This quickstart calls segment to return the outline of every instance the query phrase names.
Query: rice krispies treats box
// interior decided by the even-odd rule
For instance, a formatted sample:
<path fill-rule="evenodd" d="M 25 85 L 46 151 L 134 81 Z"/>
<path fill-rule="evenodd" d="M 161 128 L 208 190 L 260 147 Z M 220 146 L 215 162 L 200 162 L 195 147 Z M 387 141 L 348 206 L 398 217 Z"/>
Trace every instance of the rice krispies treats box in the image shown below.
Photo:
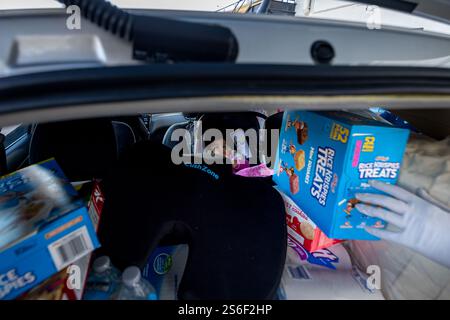
<path fill-rule="evenodd" d="M 327 112 L 290 111 L 284 113 L 276 159 L 274 181 L 280 190 L 287 194 L 330 239 L 378 240 L 364 230 L 364 225 L 383 229 L 387 224 L 382 220 L 366 216 L 356 210 L 355 206 L 358 202 L 355 197 L 355 193 L 381 193 L 368 184 L 368 180 L 378 180 L 393 184 L 397 182 L 404 152 L 409 136 L 409 130 L 399 128 L 354 114 L 339 111 Z"/>

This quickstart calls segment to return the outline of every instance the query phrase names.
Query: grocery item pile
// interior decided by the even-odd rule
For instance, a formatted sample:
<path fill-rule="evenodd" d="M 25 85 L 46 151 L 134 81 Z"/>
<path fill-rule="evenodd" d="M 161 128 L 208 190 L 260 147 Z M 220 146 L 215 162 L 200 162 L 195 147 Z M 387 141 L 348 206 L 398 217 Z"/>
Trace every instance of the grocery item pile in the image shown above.
<path fill-rule="evenodd" d="M 96 223 L 91 217 L 93 211 L 89 212 L 84 202 L 77 197 L 77 192 L 64 175 L 54 159 L 22 169 L 0 179 L 1 197 L 0 230 L 0 299 L 11 299 L 16 298 L 33 288 L 28 297 L 47 298 L 60 298 L 66 291 L 68 297 L 76 297 L 76 293 L 68 289 L 66 279 L 69 274 L 66 269 L 81 259 L 85 268 L 78 270 L 81 282 L 87 271 L 86 257 L 99 246 L 96 234 Z M 35 287 L 46 280 L 39 289 Z"/>
<path fill-rule="evenodd" d="M 146 300 L 165 299 L 175 300 L 179 282 L 182 276 L 187 257 L 187 245 L 183 245 L 159 248 L 149 259 L 148 266 L 142 271 L 132 265 L 121 273 L 113 265 L 108 257 L 102 256 L 92 259 L 94 250 L 100 246 L 96 233 L 104 203 L 104 197 L 100 182 L 96 180 L 77 183 L 70 183 L 54 159 L 24 168 L 0 179 L 0 300 L 20 299 L 27 300 L 71 300 L 142 299 Z"/>
<path fill-rule="evenodd" d="M 225 183 L 249 187 L 248 179 L 273 176 L 259 181 L 271 191 L 274 183 L 276 201 L 280 193 L 282 200 L 276 210 L 279 214 L 280 226 L 286 238 L 282 208 L 283 201 L 286 215 L 288 251 L 277 295 L 279 299 L 384 299 L 380 291 L 368 286 L 366 270 L 359 270 L 354 264 L 347 250 L 346 240 L 379 240 L 365 231 L 364 227 L 385 228 L 387 223 L 381 219 L 368 217 L 354 208 L 360 201 L 356 199 L 355 193 L 380 193 L 367 182 L 375 180 L 396 184 L 400 174 L 400 169 L 410 131 L 358 115 L 342 112 L 286 111 L 283 116 L 274 170 L 269 169 L 263 164 L 235 168 L 233 177 L 212 180 L 217 191 L 211 194 L 212 183 L 198 186 L 198 190 L 208 190 L 214 199 L 208 199 L 213 203 L 223 195 L 222 189 Z M 189 255 L 189 245 L 181 244 L 159 246 L 147 256 L 143 267 L 115 265 L 114 254 L 106 255 L 94 251 L 101 246 L 96 234 L 105 200 L 101 181 L 69 182 L 54 158 L 20 170 L 0 179 L 0 299 L 77 299 L 100 300 L 112 299 L 129 300 L 176 300 Z M 172 174 L 187 172 L 192 191 L 192 181 L 209 181 L 210 176 L 200 177 L 196 171 L 183 166 L 164 171 L 161 182 Z M 192 204 L 175 194 L 186 212 L 190 212 Z M 133 196 L 141 187 L 135 184 Z M 123 224 L 123 215 L 119 215 L 119 225 Z M 123 208 L 135 208 L 126 203 Z M 224 219 L 219 227 L 224 228 L 225 223 Z M 141 246 L 143 251 L 147 250 L 146 244 Z M 284 261 L 284 251 L 280 262 Z"/>

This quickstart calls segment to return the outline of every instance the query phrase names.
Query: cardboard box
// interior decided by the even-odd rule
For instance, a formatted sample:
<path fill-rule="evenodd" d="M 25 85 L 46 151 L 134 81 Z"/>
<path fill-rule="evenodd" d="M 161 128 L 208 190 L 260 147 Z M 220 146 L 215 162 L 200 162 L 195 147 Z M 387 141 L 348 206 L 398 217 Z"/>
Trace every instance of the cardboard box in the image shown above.
<path fill-rule="evenodd" d="M 36 287 L 22 295 L 19 299 L 28 300 L 81 300 L 83 296 L 86 287 L 87 275 L 91 260 L 92 253 L 83 257 L 61 271 L 51 277 Z M 75 183 L 77 192 L 78 191 L 90 190 L 90 196 L 85 200 L 87 204 L 88 212 L 95 230 L 97 230 L 104 203 L 104 195 L 101 189 L 99 181 L 95 180 L 93 181 L 85 182 L 80 184 Z M 72 266 L 78 267 L 77 274 L 80 278 L 79 280 L 80 288 L 70 285 L 69 276 L 71 274 Z"/>
<path fill-rule="evenodd" d="M 355 193 L 380 193 L 368 185 L 368 180 L 380 180 L 392 184 L 396 183 L 409 134 L 408 130 L 398 128 L 360 116 L 344 112 L 321 112 L 291 111 L 284 114 L 275 166 L 276 173 L 273 179 L 280 189 L 289 196 L 328 237 L 338 239 L 373 240 L 378 239 L 364 231 L 365 225 L 383 229 L 386 224 L 382 220 L 365 216 L 353 208 L 358 202 L 355 198 Z"/>
<path fill-rule="evenodd" d="M 367 283 L 369 275 L 361 271 L 352 265 L 350 257 L 345 247 L 340 243 L 326 249 L 322 249 L 312 253 L 307 252 L 295 239 L 289 237 L 286 263 L 278 292 L 278 299 L 283 300 L 337 300 L 344 299 L 383 300 L 384 298 L 380 289 L 370 288 Z"/>
<path fill-rule="evenodd" d="M 274 188 L 279 191 L 284 201 L 286 213 L 286 223 L 288 227 L 288 233 L 306 249 L 311 252 L 331 246 L 342 241 L 343 240 L 332 239 L 328 238 L 306 214 L 297 206 L 293 200 L 277 188 Z"/>
<path fill-rule="evenodd" d="M 0 299 L 12 299 L 29 290 L 59 271 L 63 270 L 76 261 L 87 255 L 99 246 L 94 227 L 92 223 L 83 201 L 76 200 L 77 195 L 75 190 L 70 184 L 55 161 L 50 160 L 23 169 L 0 179 Z"/>
<path fill-rule="evenodd" d="M 103 191 L 100 185 L 100 181 L 95 180 L 90 183 L 91 187 L 91 191 L 90 196 L 87 207 L 90 218 L 95 229 L 97 232 L 101 217 L 102 213 L 105 199 Z M 73 264 L 78 266 L 81 272 L 81 281 L 82 285 L 81 289 L 75 291 L 77 300 L 81 300 L 83 296 L 86 286 L 89 268 L 91 265 L 92 255 L 94 254 L 90 253 Z"/>

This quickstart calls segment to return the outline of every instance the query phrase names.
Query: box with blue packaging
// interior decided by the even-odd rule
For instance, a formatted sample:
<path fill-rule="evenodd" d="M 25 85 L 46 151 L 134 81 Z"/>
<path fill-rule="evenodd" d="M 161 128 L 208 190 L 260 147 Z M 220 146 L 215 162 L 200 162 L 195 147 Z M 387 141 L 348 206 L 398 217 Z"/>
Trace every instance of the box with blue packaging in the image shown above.
<path fill-rule="evenodd" d="M 0 178 L 0 299 L 13 299 L 44 281 L 49 277 L 91 252 L 99 246 L 93 225 L 83 202 L 77 199 L 77 193 L 65 176 L 55 160 L 51 159 L 47 161 L 27 167 L 4 177 Z"/>
<path fill-rule="evenodd" d="M 291 197 L 330 239 L 374 240 L 378 239 L 364 231 L 364 226 L 386 228 L 386 223 L 379 219 L 369 217 L 357 211 L 354 206 L 359 202 L 355 197 L 355 193 L 379 193 L 367 183 L 371 180 L 378 180 L 388 183 L 395 184 L 398 178 L 403 156 L 409 136 L 409 130 L 395 127 L 387 123 L 377 121 L 358 115 L 340 111 L 326 112 L 290 111 L 284 113 L 275 165 L 276 174 L 272 178 L 280 189 Z"/>

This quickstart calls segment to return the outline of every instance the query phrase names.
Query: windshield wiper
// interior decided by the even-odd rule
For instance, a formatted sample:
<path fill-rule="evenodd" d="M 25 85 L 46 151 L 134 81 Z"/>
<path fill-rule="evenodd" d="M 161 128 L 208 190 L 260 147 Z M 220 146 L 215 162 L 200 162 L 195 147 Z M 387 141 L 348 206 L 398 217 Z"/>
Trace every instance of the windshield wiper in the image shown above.
<path fill-rule="evenodd" d="M 110 32 L 133 43 L 133 58 L 150 62 L 235 62 L 238 52 L 238 41 L 230 29 L 221 26 L 196 23 L 170 19 L 131 14 L 104 0 L 57 0 L 67 6 L 74 5 L 79 7 L 83 16 L 87 19 Z"/>

